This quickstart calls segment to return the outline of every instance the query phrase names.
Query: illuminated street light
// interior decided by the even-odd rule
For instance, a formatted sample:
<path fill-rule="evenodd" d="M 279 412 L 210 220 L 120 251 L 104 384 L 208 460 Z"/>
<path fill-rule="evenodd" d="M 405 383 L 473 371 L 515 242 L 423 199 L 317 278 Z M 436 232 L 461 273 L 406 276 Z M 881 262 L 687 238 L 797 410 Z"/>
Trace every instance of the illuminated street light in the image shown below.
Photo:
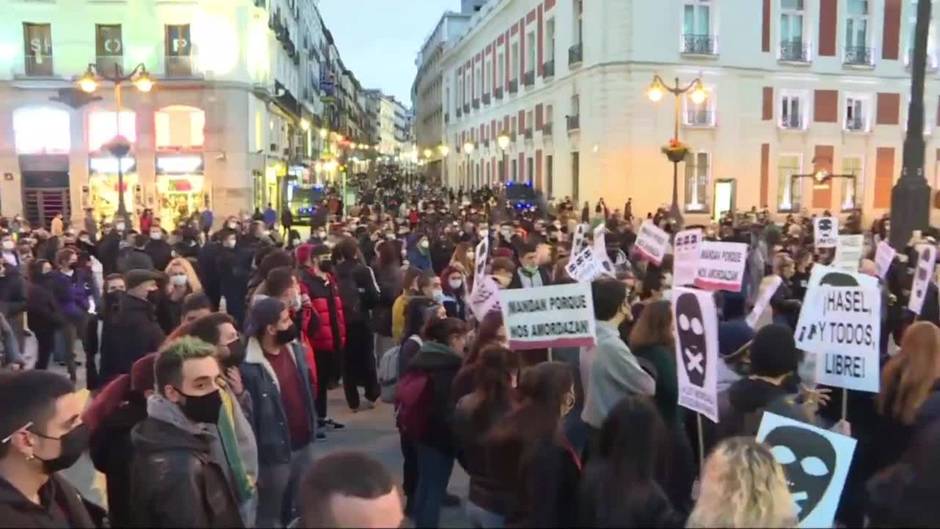
<path fill-rule="evenodd" d="M 78 85 L 81 90 L 86 93 L 93 93 L 97 88 L 97 83 L 95 75 L 90 67 L 81 77 L 78 81 Z"/>
<path fill-rule="evenodd" d="M 653 102 L 659 102 L 663 98 L 664 94 L 664 87 L 662 83 L 657 76 L 653 82 L 650 86 L 647 91 L 647 95 L 649 99 Z"/>
<path fill-rule="evenodd" d="M 439 153 L 444 157 L 448 156 L 450 150 L 448 146 L 445 144 L 441 144 L 438 148 Z"/>
<path fill-rule="evenodd" d="M 320 138 L 322 139 L 326 139 L 329 133 L 329 131 L 325 128 L 321 128 L 319 132 Z"/>
<path fill-rule="evenodd" d="M 471 154 L 474 152 L 475 148 L 474 144 L 471 142 L 466 142 L 463 147 L 464 152 L 467 154 Z"/>
<path fill-rule="evenodd" d="M 306 118 L 302 118 L 300 121 L 300 127 L 304 132 L 308 131 L 310 127 L 310 123 Z"/>
<path fill-rule="evenodd" d="M 146 93 L 150 92 L 154 86 L 154 82 L 144 66 L 139 64 L 140 71 L 136 77 L 132 81 L 136 88 L 140 91 Z"/>
<path fill-rule="evenodd" d="M 509 146 L 511 142 L 511 138 L 505 133 L 501 133 L 497 138 L 497 144 L 500 149 L 505 151 Z"/>

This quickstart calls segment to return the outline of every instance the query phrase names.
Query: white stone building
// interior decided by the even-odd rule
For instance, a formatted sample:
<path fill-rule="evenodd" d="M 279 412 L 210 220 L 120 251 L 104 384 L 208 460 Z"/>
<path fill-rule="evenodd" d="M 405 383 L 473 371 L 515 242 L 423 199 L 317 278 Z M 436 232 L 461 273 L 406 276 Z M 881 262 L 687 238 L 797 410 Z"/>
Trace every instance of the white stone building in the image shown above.
<path fill-rule="evenodd" d="M 696 104 L 686 95 L 679 100 L 679 138 L 691 148 L 685 163 L 679 165 L 679 202 L 688 221 L 702 221 L 730 208 L 766 207 L 778 214 L 800 209 L 840 211 L 860 207 L 869 219 L 890 207 L 890 190 L 900 171 L 910 87 L 909 59 L 917 0 L 490 0 L 474 15 L 463 37 L 449 42 L 442 58 L 445 140 L 450 148 L 446 171 L 451 185 L 474 186 L 505 179 L 530 182 L 550 196 L 595 202 L 602 196 L 610 207 L 619 207 L 632 196 L 634 213 L 643 213 L 671 201 L 673 167 L 659 150 L 673 137 L 674 98 L 667 92 L 657 104 L 648 100 L 647 91 L 655 74 L 671 85 L 677 77 L 683 86 L 700 77 L 708 94 L 704 103 Z M 936 189 L 940 151 L 934 130 L 940 125 L 938 43 L 931 25 L 926 96 L 927 180 Z M 822 172 L 855 176 L 825 180 L 823 184 L 791 175 Z M 503 132 L 512 138 L 504 153 L 495 140 Z"/>

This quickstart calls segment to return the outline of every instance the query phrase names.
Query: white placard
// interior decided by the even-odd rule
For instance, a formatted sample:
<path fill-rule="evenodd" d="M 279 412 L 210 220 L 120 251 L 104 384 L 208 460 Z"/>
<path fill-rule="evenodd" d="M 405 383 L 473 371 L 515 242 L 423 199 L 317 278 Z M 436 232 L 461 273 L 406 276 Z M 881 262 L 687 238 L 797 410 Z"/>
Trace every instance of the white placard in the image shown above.
<path fill-rule="evenodd" d="M 568 284 L 499 291 L 499 300 L 509 341 L 509 348 L 513 350 L 522 350 L 561 347 L 593 347 L 596 342 L 596 330 L 591 287 L 589 283 Z"/>
<path fill-rule="evenodd" d="M 703 230 L 696 227 L 696 229 L 685 230 L 677 233 L 673 242 L 674 249 L 673 276 L 673 285 L 678 286 L 692 285 L 696 279 L 699 266 L 700 247 L 703 240 Z"/>
<path fill-rule="evenodd" d="M 607 230 L 603 223 L 594 228 L 593 235 L 594 239 L 593 244 L 593 256 L 595 263 L 595 268 L 599 276 L 602 275 L 607 275 L 612 278 L 616 277 L 614 265 L 610 259 L 607 252 L 606 239 L 605 234 Z"/>
<path fill-rule="evenodd" d="M 838 269 L 849 272 L 857 272 L 859 269 L 859 264 L 863 256 L 864 236 L 860 235 L 838 235 L 836 252 L 833 266 Z"/>
<path fill-rule="evenodd" d="M 877 279 L 863 274 L 846 272 L 818 264 L 813 267 L 795 334 L 797 348 L 817 353 L 816 378 L 819 384 L 870 392 L 878 392 L 880 375 L 879 352 L 881 313 L 881 294 Z"/>
<path fill-rule="evenodd" d="M 877 246 L 875 258 L 875 263 L 877 268 L 878 276 L 882 279 L 884 279 L 897 252 L 885 241 L 880 241 Z"/>
<path fill-rule="evenodd" d="M 636 244 L 638 250 L 644 257 L 658 266 L 667 252 L 669 247 L 669 235 L 663 230 L 658 227 L 650 220 L 646 220 L 641 226 L 637 235 Z"/>
<path fill-rule="evenodd" d="M 673 299 L 674 333 L 676 340 L 676 357 L 679 395 L 678 400 L 679 405 L 704 415 L 714 422 L 718 423 L 717 378 L 718 348 L 717 333 L 717 313 L 712 292 L 680 287 L 672 290 Z"/>
<path fill-rule="evenodd" d="M 782 278 L 778 275 L 772 275 L 764 278 L 761 283 L 758 297 L 751 312 L 746 318 L 746 322 L 751 329 L 756 329 L 756 326 L 761 316 L 767 308 L 774 294 L 782 283 Z"/>
<path fill-rule="evenodd" d="M 597 278 L 600 274 L 597 268 L 597 261 L 595 258 L 593 247 L 586 247 L 579 253 L 571 257 L 565 269 L 568 275 L 577 282 L 590 282 Z"/>
<path fill-rule="evenodd" d="M 814 220 L 814 244 L 816 248 L 835 248 L 837 245 L 837 238 L 839 230 L 838 219 L 834 217 L 816 217 Z"/>
<path fill-rule="evenodd" d="M 700 250 L 698 271 L 694 283 L 696 287 L 708 290 L 725 290 L 733 292 L 740 292 L 747 258 L 747 244 L 739 243 L 708 241 L 703 241 L 700 246 Z"/>
<path fill-rule="evenodd" d="M 499 310 L 498 301 L 498 294 L 501 289 L 498 283 L 490 275 L 483 275 L 475 279 L 474 283 L 474 287 L 467 301 L 469 308 L 477 320 L 481 321 L 490 311 Z"/>
<path fill-rule="evenodd" d="M 475 248 L 474 261 L 474 282 L 471 294 L 475 294 L 481 282 L 480 279 L 486 276 L 486 268 L 489 252 L 489 236 L 484 236 Z"/>
<path fill-rule="evenodd" d="M 768 446 L 777 461 L 783 468 L 797 510 L 798 528 L 833 527 L 834 519 L 857 443 L 856 439 L 765 411 L 755 439 Z"/>
<path fill-rule="evenodd" d="M 583 223 L 580 223 L 576 226 L 572 241 L 572 246 L 570 252 L 571 255 L 575 255 L 579 253 L 584 246 L 584 241 L 587 230 L 589 226 Z"/>
<path fill-rule="evenodd" d="M 936 246 L 929 244 L 920 244 L 915 247 L 917 255 L 917 261 L 911 288 L 911 292 L 909 298 L 908 309 L 918 315 L 922 313 L 924 303 L 929 284 L 934 277 L 934 273 L 936 258 Z"/>

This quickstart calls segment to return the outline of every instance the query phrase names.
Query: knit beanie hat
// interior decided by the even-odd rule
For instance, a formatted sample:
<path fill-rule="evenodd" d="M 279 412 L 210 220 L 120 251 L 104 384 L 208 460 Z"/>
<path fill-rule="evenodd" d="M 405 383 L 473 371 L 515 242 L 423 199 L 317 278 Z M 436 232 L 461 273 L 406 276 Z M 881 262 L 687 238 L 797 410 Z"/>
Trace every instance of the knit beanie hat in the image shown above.
<path fill-rule="evenodd" d="M 247 336 L 255 336 L 263 329 L 270 325 L 274 325 L 280 320 L 280 316 L 286 305 L 278 299 L 269 297 L 258 300 L 251 306 L 246 331 Z"/>
<path fill-rule="evenodd" d="M 750 350 L 750 356 L 751 360 L 750 373 L 754 375 L 776 377 L 796 371 L 799 361 L 799 353 L 796 347 L 793 332 L 789 327 L 777 324 L 771 324 L 760 329 L 754 337 Z"/>

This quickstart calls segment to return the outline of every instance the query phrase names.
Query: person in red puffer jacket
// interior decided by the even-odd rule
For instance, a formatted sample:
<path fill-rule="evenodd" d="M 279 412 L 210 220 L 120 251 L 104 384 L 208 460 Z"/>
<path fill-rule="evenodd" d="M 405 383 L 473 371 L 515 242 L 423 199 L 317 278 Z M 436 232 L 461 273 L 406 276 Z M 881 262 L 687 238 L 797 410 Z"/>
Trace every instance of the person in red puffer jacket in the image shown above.
<path fill-rule="evenodd" d="M 330 418 L 327 413 L 327 388 L 337 383 L 341 370 L 343 350 L 346 344 L 346 325 L 343 305 L 336 280 L 332 272 L 331 251 L 327 246 L 305 244 L 298 247 L 295 251 L 301 282 L 301 295 L 305 294 L 310 298 L 313 309 L 309 314 L 309 322 L 305 321 L 303 326 L 306 341 L 312 345 L 318 378 L 316 404 L 316 409 L 320 432 L 328 426 L 334 429 L 341 429 L 345 426 Z"/>

